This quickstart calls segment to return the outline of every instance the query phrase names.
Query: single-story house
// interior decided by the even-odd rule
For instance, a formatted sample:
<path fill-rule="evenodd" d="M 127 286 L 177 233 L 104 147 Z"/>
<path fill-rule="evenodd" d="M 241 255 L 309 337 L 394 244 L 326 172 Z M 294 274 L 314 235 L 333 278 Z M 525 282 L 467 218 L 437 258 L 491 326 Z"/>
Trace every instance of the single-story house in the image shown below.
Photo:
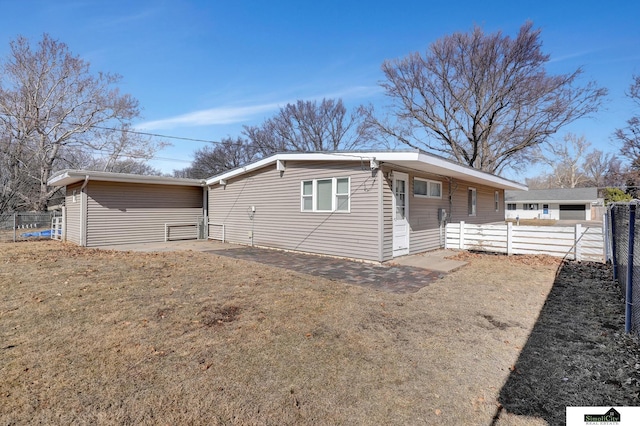
<path fill-rule="evenodd" d="M 535 219 L 576 220 L 600 220 L 601 218 L 596 212 L 601 211 L 596 208 L 604 205 L 604 200 L 598 197 L 598 188 L 570 188 L 531 190 L 525 191 L 509 190 L 505 191 L 505 219 Z"/>
<path fill-rule="evenodd" d="M 527 190 L 524 185 L 416 150 L 410 151 L 281 153 L 210 178 L 205 181 L 129 175 L 120 178 L 114 174 L 79 171 L 64 171 L 50 179 L 49 185 L 67 187 L 66 209 L 67 239 L 86 246 L 94 246 L 166 239 L 167 228 L 174 223 L 194 223 L 199 220 L 207 225 L 205 234 L 210 238 L 236 243 L 381 262 L 400 256 L 435 249 L 444 246 L 444 224 L 453 221 L 486 223 L 504 220 L 504 190 Z M 72 200 L 81 195 L 80 202 Z"/>

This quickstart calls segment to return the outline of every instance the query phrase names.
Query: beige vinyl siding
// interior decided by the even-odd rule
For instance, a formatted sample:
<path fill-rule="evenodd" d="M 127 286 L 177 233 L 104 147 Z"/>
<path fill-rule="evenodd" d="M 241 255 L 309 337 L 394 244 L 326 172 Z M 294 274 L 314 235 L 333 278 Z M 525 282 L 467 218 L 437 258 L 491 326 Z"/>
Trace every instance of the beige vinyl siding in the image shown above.
<path fill-rule="evenodd" d="M 453 211 L 449 222 L 458 222 L 463 221 L 466 223 L 478 224 L 504 221 L 504 190 L 499 190 L 499 207 L 498 211 L 495 210 L 494 195 L 496 188 L 460 181 L 456 181 L 454 185 L 455 190 L 453 196 Z M 467 196 L 468 188 L 475 188 L 477 193 L 476 215 L 471 217 L 468 213 Z"/>
<path fill-rule="evenodd" d="M 81 209 L 82 205 L 81 198 L 84 195 L 80 193 L 82 184 L 78 183 L 79 184 L 70 185 L 66 188 L 65 203 L 66 212 L 65 213 L 65 224 L 66 240 L 77 244 L 81 244 L 81 222 L 82 218 Z M 74 191 L 76 192 L 75 201 L 73 195 Z"/>
<path fill-rule="evenodd" d="M 100 246 L 114 244 L 154 242 L 163 242 L 165 237 L 165 223 L 180 223 L 187 222 L 195 224 L 202 215 L 203 189 L 199 187 L 168 185 L 144 184 L 90 181 L 86 189 L 88 197 L 87 246 Z M 196 226 L 175 228 L 171 230 L 171 239 L 186 238 L 197 238 Z"/>
<path fill-rule="evenodd" d="M 363 168 L 359 162 L 306 162 L 286 161 L 286 171 L 278 172 L 274 164 L 228 181 L 227 186 L 215 185 L 209 189 L 209 222 L 225 225 L 225 239 L 232 243 L 251 244 L 253 235 L 253 245 L 344 257 L 357 258 L 378 261 L 380 256 L 379 243 L 378 185 L 368 166 Z M 305 180 L 350 177 L 350 212 L 301 212 L 301 182 Z M 209 226 L 210 237 L 218 238 L 221 231 L 220 226 Z M 252 221 L 249 217 L 252 205 L 256 207 Z"/>
<path fill-rule="evenodd" d="M 438 209 L 442 208 L 449 212 L 449 202 L 448 198 L 449 190 L 449 185 L 447 179 L 440 176 L 420 173 L 411 173 L 409 176 L 410 183 L 409 222 L 411 230 L 410 239 L 410 254 L 413 254 L 440 248 L 444 246 L 444 240 L 441 236 L 440 223 L 438 220 Z M 417 178 L 439 182 L 441 183 L 441 198 L 426 198 L 414 195 L 414 178 Z"/>

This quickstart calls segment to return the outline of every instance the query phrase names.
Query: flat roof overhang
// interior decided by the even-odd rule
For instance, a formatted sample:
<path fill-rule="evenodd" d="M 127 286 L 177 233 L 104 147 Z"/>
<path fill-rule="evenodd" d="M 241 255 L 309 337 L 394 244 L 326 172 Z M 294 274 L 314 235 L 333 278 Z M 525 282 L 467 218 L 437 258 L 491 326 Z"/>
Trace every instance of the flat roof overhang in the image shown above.
<path fill-rule="evenodd" d="M 188 179 L 159 176 L 152 176 L 94 171 L 80 170 L 64 170 L 57 173 L 50 178 L 47 183 L 50 186 L 61 187 L 84 181 L 87 179 L 91 181 L 102 181 L 127 183 L 150 184 L 188 186 L 200 187 L 205 186 L 205 181 L 196 179 Z"/>
<path fill-rule="evenodd" d="M 248 165 L 213 177 L 206 180 L 206 185 L 214 185 L 227 180 L 278 162 L 295 161 L 356 161 L 361 162 L 366 161 L 368 167 L 370 160 L 381 166 L 394 167 L 413 170 L 462 180 L 472 183 L 486 185 L 507 190 L 528 190 L 527 186 L 486 172 L 456 163 L 446 159 L 416 150 L 417 151 L 365 152 L 287 153 L 276 154 Z"/>

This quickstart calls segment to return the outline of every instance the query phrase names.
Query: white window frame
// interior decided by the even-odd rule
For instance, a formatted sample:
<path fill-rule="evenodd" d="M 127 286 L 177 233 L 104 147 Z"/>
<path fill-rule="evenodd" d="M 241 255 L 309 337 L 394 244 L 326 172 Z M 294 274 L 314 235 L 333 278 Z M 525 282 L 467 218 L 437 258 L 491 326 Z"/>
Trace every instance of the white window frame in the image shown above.
<path fill-rule="evenodd" d="M 495 211 L 498 212 L 500 211 L 500 202 L 499 191 L 495 191 L 494 194 L 494 199 Z"/>
<path fill-rule="evenodd" d="M 413 193 L 414 197 L 425 198 L 442 199 L 442 182 L 438 181 L 425 179 L 417 177 L 414 177 Z M 427 194 L 422 194 L 416 193 L 415 188 L 415 181 L 420 181 L 426 183 Z M 439 188 L 439 196 L 435 196 L 431 195 L 431 184 L 436 184 Z"/>
<path fill-rule="evenodd" d="M 301 203 L 300 208 L 302 213 L 350 213 L 351 201 L 351 184 L 350 177 L 333 177 L 331 178 L 325 178 L 309 179 L 301 181 L 300 192 L 300 197 Z M 317 209 L 318 197 L 318 191 L 317 186 L 319 181 L 327 181 L 331 180 L 331 209 Z M 338 193 L 337 191 L 338 181 L 343 179 L 347 179 L 347 193 Z M 347 204 L 346 209 L 338 210 L 338 196 L 343 196 L 347 195 Z M 304 194 L 304 185 L 308 182 L 312 182 L 312 194 Z M 312 209 L 305 209 L 304 203 L 306 197 L 311 199 Z"/>
<path fill-rule="evenodd" d="M 468 187 L 467 199 L 468 211 L 468 215 L 471 216 L 476 216 L 477 214 L 477 192 L 476 188 L 472 187 Z M 469 205 L 469 196 L 471 193 L 471 205 Z M 471 207 L 470 211 L 469 212 L 469 207 Z"/>
<path fill-rule="evenodd" d="M 507 211 L 513 211 L 517 210 L 517 203 L 507 203 Z"/>

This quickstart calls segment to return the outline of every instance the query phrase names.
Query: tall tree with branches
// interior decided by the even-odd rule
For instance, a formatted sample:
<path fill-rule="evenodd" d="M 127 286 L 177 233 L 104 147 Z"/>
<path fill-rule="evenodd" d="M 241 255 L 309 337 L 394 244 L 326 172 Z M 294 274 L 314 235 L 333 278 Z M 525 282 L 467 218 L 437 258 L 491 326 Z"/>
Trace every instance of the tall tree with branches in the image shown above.
<path fill-rule="evenodd" d="M 174 171 L 174 176 L 178 177 L 202 179 L 208 178 L 221 173 L 247 164 L 256 159 L 258 154 L 255 146 L 247 140 L 240 137 L 236 138 L 228 138 L 224 139 L 214 146 L 206 146 L 195 151 L 194 156 L 194 160 L 189 168 Z"/>
<path fill-rule="evenodd" d="M 10 54 L 0 65 L 0 125 L 1 155 L 11 164 L 13 173 L 9 184 L 21 202 L 14 208 L 44 210 L 47 200 L 55 190 L 47 188 L 47 181 L 55 170 L 63 166 L 63 159 L 67 148 L 79 149 L 108 157 L 112 163 L 133 154 L 139 159 L 151 156 L 159 146 L 150 140 L 128 133 L 131 120 L 140 115 L 138 101 L 128 94 L 122 94 L 116 86 L 121 80 L 120 75 L 105 73 L 92 73 L 87 62 L 71 53 L 66 45 L 45 34 L 34 49 L 27 38 L 19 37 L 10 43 Z M 37 190 L 30 192 L 22 188 L 25 178 L 28 183 L 26 188 Z"/>
<path fill-rule="evenodd" d="M 245 126 L 244 133 L 263 157 L 277 152 L 292 151 L 323 151 L 350 150 L 358 147 L 366 142 L 361 133 L 362 116 L 361 111 L 357 110 L 349 114 L 341 99 L 324 99 L 319 103 L 315 101 L 305 101 L 299 100 L 294 104 L 288 104 L 284 107 L 273 117 L 266 120 L 261 126 Z"/>
<path fill-rule="evenodd" d="M 389 117 L 377 118 L 372 108 L 368 108 L 368 125 L 387 138 L 392 138 L 412 147 L 428 150 L 481 170 L 498 174 L 508 168 L 515 168 L 531 160 L 532 148 L 542 143 L 564 126 L 598 110 L 607 89 L 597 87 L 594 81 L 579 86 L 578 80 L 583 70 L 579 68 L 570 74 L 550 75 L 544 68 L 550 57 L 543 53 L 539 30 L 534 28 L 532 22 L 526 22 L 514 39 L 499 32 L 488 34 L 476 26 L 470 32 L 447 35 L 431 44 L 425 54 L 413 53 L 404 58 L 385 61 L 381 67 L 387 80 L 381 84 L 391 102 Z"/>
<path fill-rule="evenodd" d="M 636 114 L 627 120 L 627 127 L 615 131 L 614 136 L 623 143 L 621 150 L 622 155 L 630 162 L 631 168 L 637 172 L 640 172 L 640 114 Z M 627 95 L 634 103 L 636 107 L 640 107 L 640 75 L 635 75 L 629 91 Z"/>

